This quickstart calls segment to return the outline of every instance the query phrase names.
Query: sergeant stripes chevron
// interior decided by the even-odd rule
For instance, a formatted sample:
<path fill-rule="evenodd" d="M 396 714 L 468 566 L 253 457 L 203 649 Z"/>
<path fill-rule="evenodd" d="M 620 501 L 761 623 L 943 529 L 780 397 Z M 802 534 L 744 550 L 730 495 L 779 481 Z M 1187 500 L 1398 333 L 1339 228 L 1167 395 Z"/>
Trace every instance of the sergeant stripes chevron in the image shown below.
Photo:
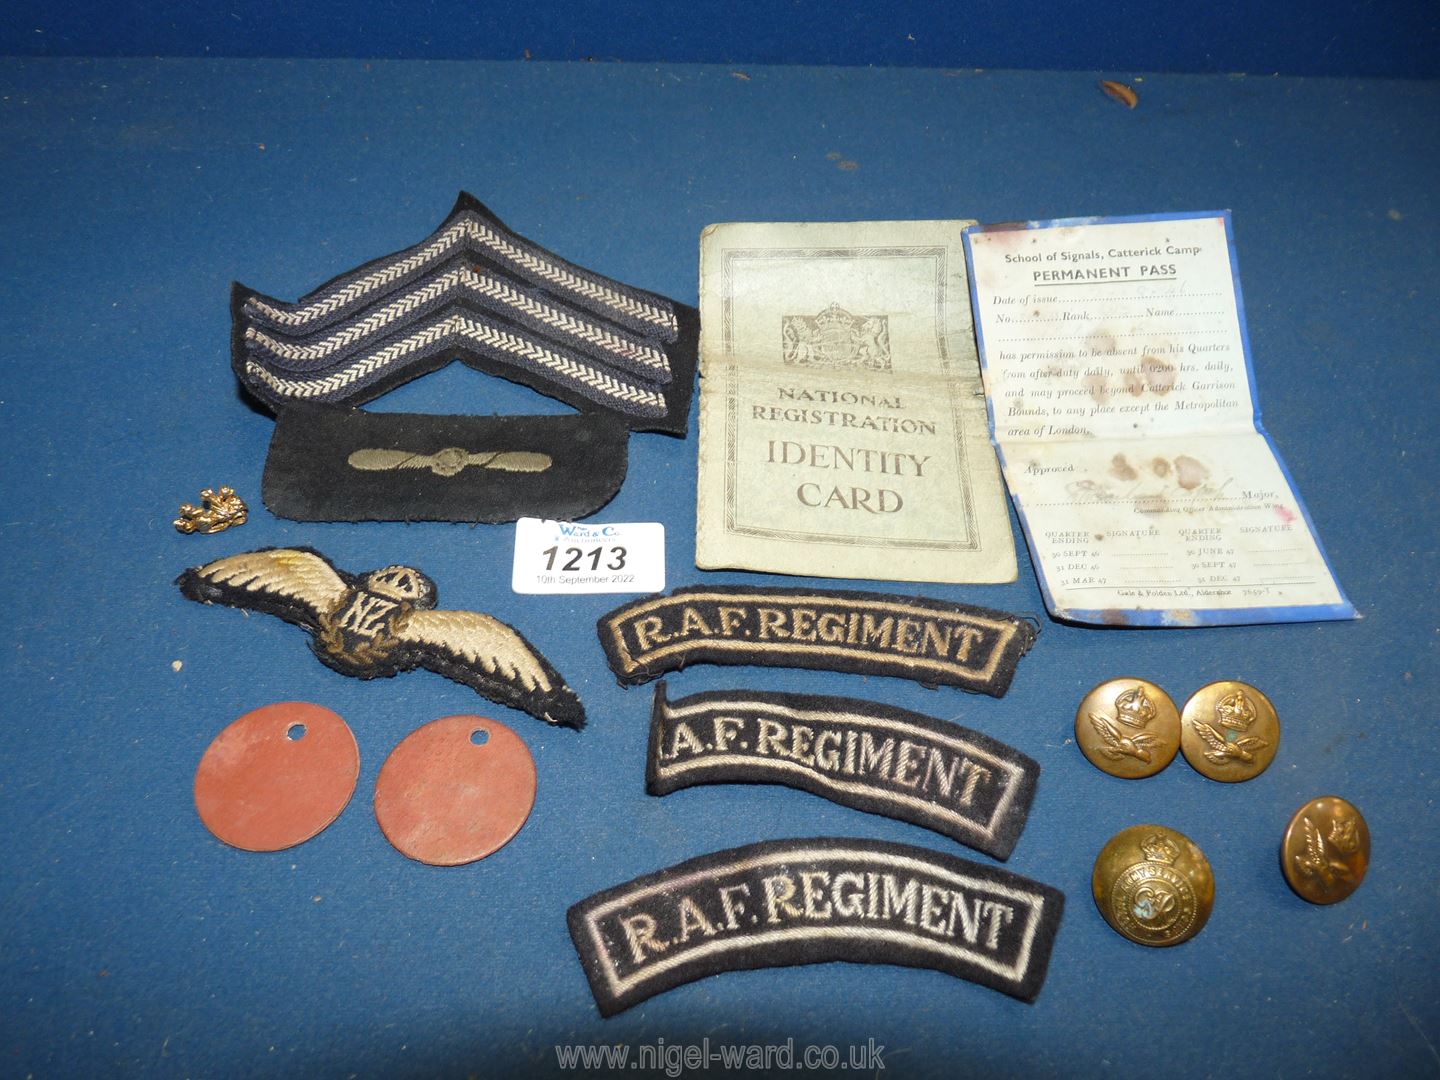
<path fill-rule="evenodd" d="M 473 210 L 465 210 L 429 241 L 359 277 L 343 282 L 321 296 L 292 305 L 264 304 L 260 309 L 268 319 L 288 328 L 300 328 L 347 308 L 374 292 L 452 254 L 457 246 L 471 243 L 546 284 L 565 291 L 592 308 L 644 331 L 660 333 L 668 341 L 679 331 L 675 313 L 662 298 L 640 298 L 623 286 L 565 263 L 541 249 L 527 245 L 505 235 Z"/>
<path fill-rule="evenodd" d="M 596 324 L 572 312 L 542 302 L 502 280 L 462 264 L 451 269 L 369 313 L 357 321 L 332 330 L 327 337 L 308 341 L 283 340 L 251 325 L 245 328 L 245 339 L 257 343 L 278 358 L 298 362 L 319 361 L 350 348 L 383 331 L 398 320 L 452 292 L 477 296 L 491 302 L 500 313 L 525 318 L 583 345 L 597 348 L 646 378 L 669 381 L 670 367 L 664 352 L 652 344 Z M 252 296 L 245 301 L 246 314 L 258 311 L 270 316 L 283 314 L 268 297 Z"/>
<path fill-rule="evenodd" d="M 251 357 L 246 359 L 245 370 L 251 387 L 258 390 L 257 382 L 266 386 L 277 399 L 330 400 L 405 357 L 412 357 L 451 338 L 457 338 L 504 362 L 531 367 L 568 384 L 590 400 L 642 415 L 664 415 L 667 402 L 659 392 L 636 385 L 562 353 L 558 353 L 529 338 L 462 315 L 451 315 L 379 350 L 355 360 L 342 369 L 323 376 L 295 380 L 277 375 Z"/>

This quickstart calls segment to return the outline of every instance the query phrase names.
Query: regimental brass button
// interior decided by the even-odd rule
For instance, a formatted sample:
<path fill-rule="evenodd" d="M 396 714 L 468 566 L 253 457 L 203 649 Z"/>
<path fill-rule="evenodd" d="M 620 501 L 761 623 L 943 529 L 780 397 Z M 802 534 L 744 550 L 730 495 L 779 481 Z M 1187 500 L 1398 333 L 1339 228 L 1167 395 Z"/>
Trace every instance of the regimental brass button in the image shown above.
<path fill-rule="evenodd" d="M 1301 898 L 1315 904 L 1332 904 L 1345 899 L 1355 891 L 1364 879 L 1370 858 L 1370 836 L 1366 821 L 1356 807 L 1343 798 L 1327 796 L 1311 800 L 1297 811 L 1286 828 L 1281 846 L 1282 869 L 1287 882 Z"/>
<path fill-rule="evenodd" d="M 1222 782 L 1238 782 L 1251 779 L 1263 772 L 1273 760 L 1279 743 L 1280 731 L 1277 715 L 1268 698 L 1253 686 L 1237 681 L 1219 681 L 1200 688 L 1186 702 L 1181 713 L 1181 748 L 1188 763 L 1205 777 Z"/>
<path fill-rule="evenodd" d="M 1078 707 L 1075 719 L 1076 742 L 1088 760 L 1101 770 L 1116 777 L 1134 779 L 1152 776 L 1170 764 L 1179 749 L 1181 740 L 1180 717 L 1172 700 L 1158 685 L 1139 678 L 1118 678 L 1101 683 L 1088 693 Z"/>
<path fill-rule="evenodd" d="M 1214 900 L 1214 881 L 1209 863 L 1198 846 L 1178 831 L 1159 825 L 1139 825 L 1120 831 L 1106 843 L 1097 857 L 1092 876 L 1092 892 L 1102 916 L 1119 934 L 1141 945 L 1160 947 L 1180 944 L 1200 932 L 1210 916 Z"/>

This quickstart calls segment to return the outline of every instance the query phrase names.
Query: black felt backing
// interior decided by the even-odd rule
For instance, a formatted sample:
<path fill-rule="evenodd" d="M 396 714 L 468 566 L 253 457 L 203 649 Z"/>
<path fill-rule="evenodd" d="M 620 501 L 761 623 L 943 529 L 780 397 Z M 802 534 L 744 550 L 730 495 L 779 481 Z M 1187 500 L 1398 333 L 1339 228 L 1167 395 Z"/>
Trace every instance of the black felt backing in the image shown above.
<path fill-rule="evenodd" d="M 477 417 L 366 412 L 342 407 L 304 404 L 281 408 L 262 480 L 262 496 L 267 507 L 278 516 L 301 521 L 402 521 L 423 520 L 492 523 L 513 521 L 523 516 L 573 520 L 595 513 L 618 492 L 627 470 L 627 428 L 600 414 Z M 468 454 L 509 453 L 545 454 L 552 462 L 543 471 L 518 471 L 470 462 L 449 476 L 442 450 Z M 415 456 L 404 467 L 358 468 L 349 462 L 356 451 L 400 451 Z"/>

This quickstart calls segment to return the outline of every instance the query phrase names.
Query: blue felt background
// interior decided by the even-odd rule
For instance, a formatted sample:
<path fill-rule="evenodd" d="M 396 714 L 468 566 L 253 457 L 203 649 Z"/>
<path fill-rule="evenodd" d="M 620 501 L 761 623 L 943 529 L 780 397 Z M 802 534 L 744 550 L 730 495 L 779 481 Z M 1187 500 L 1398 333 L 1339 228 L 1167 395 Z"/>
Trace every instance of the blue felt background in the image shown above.
<path fill-rule="evenodd" d="M 414 62 L 185 60 L 0 63 L 0 364 L 0 529 L 11 631 L 0 659 L 5 718 L 0 753 L 0 1074 L 458 1074 L 552 1067 L 557 1041 L 883 1042 L 891 1074 L 1155 1073 L 1186 1075 L 1435 1072 L 1440 1031 L 1440 847 L 1436 835 L 1436 376 L 1440 84 L 1148 75 L 1132 112 L 1101 96 L 1093 75 L 715 67 Z M 941 837 L 780 788 L 705 788 L 650 800 L 641 789 L 649 691 L 618 689 L 604 664 L 592 623 L 616 598 L 523 598 L 508 591 L 511 527 L 304 525 L 274 520 L 257 499 L 271 420 L 239 399 L 226 362 L 230 279 L 285 297 L 431 231 L 464 186 L 518 229 L 580 263 L 693 303 L 699 230 L 710 221 L 973 217 L 985 220 L 1232 207 L 1261 405 L 1362 621 L 1210 630 L 1105 632 L 1049 624 L 1028 566 L 1014 586 L 901 588 L 1041 615 L 1045 630 L 1003 701 L 819 672 L 695 668 L 671 679 L 672 694 L 746 686 L 872 696 L 984 730 L 1039 758 L 1044 771 L 1030 824 L 1008 866 L 1063 888 L 1071 898 L 1046 989 L 1033 1007 L 932 972 L 839 965 L 728 975 L 689 985 L 601 1023 L 565 931 L 563 909 L 578 897 L 690 856 L 759 839 L 811 835 L 878 836 L 967 853 Z M 551 730 L 428 673 L 364 684 L 321 668 L 293 627 L 183 601 L 170 583 L 182 567 L 245 548 L 313 543 L 352 571 L 410 560 L 437 580 L 444 604 L 485 609 L 521 626 L 582 694 L 593 720 L 584 733 Z M 508 722 L 531 744 L 541 777 L 535 814 L 513 844 L 480 864 L 442 871 L 410 863 L 384 843 L 368 806 L 380 762 L 405 733 L 435 716 L 478 709 Z M 202 829 L 190 801 L 194 766 L 215 732 L 245 710 L 283 698 L 318 701 L 347 717 L 362 748 L 361 786 L 341 820 L 306 846 L 267 857 L 228 850 Z M 1155 779 L 1131 784 L 1100 775 L 1071 744 L 1073 707 L 1091 683 L 1127 672 L 1155 679 L 1179 698 L 1216 677 L 1253 681 L 1279 706 L 1285 737 L 1273 768 L 1248 785 L 1214 785 L 1179 761 Z M 1087 896 L 1093 854 L 1114 830 L 1146 820 L 1181 828 L 1210 854 L 1220 894 L 1209 927 L 1190 944 L 1164 952 L 1132 946 L 1105 927 Z M 1333 909 L 1301 903 L 1280 878 L 1276 844 L 1292 810 L 1323 792 L 1346 795 L 1367 813 L 1376 859 L 1362 890 Z M 694 431 L 688 440 L 635 436 L 627 485 L 599 520 L 663 520 L 671 584 L 762 578 L 693 571 Z M 454 367 L 383 398 L 383 406 L 421 411 L 554 411 L 547 398 Z M 168 524 L 178 503 L 227 481 L 251 500 L 251 523 L 219 537 L 179 537 Z"/>
<path fill-rule="evenodd" d="M 1079 3 L 1072 0 L 669 0 L 530 0 L 523 4 L 483 0 L 105 0 L 10 0 L 0 11 L 0 54 L 31 56 L 380 57 L 415 59 L 509 59 L 1043 69 L 1138 68 L 1161 71 L 1432 78 L 1440 75 L 1440 5 L 1422 0 L 1174 0 L 1163 3 Z"/>

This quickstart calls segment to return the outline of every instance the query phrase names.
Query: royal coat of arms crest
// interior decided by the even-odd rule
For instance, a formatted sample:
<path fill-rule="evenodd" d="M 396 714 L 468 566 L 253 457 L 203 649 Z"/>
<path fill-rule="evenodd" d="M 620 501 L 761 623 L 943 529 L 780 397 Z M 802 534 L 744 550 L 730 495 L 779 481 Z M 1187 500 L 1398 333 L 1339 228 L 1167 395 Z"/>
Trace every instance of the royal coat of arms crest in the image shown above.
<path fill-rule="evenodd" d="M 854 315 L 834 302 L 815 316 L 787 315 L 782 317 L 783 359 L 786 364 L 815 367 L 842 368 L 862 368 L 887 371 L 892 369 L 887 315 Z"/>

